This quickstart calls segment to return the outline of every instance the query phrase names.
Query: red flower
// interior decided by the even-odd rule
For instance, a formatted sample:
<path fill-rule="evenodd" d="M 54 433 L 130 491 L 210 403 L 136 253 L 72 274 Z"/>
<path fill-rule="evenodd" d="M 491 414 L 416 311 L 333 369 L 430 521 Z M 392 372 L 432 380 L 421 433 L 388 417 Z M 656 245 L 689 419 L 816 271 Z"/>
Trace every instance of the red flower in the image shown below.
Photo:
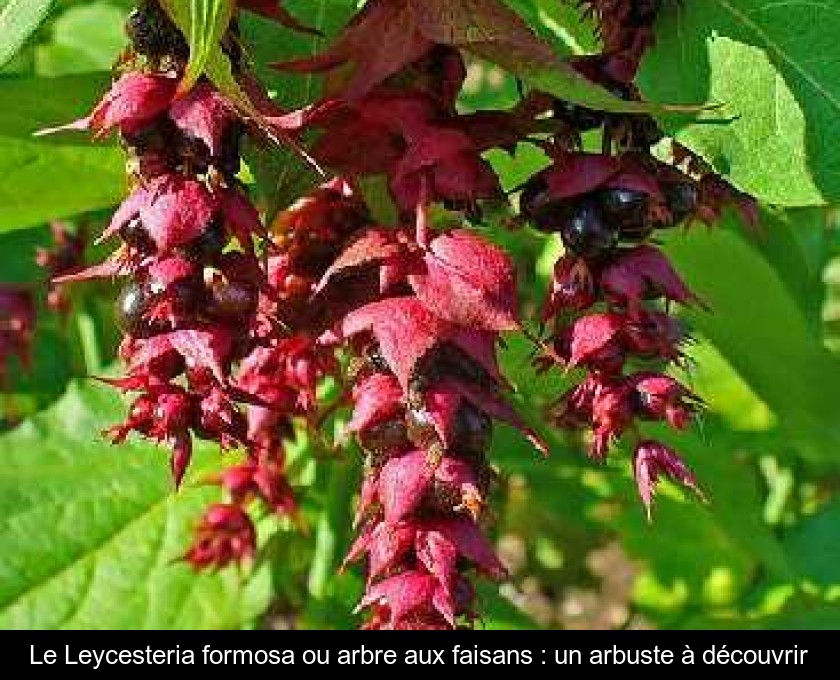
<path fill-rule="evenodd" d="M 92 130 L 96 136 L 103 136 L 116 127 L 123 134 L 129 135 L 138 131 L 168 109 L 174 97 L 178 84 L 177 80 L 167 75 L 153 74 L 131 71 L 124 75 L 112 85 L 111 89 L 96 106 L 90 115 L 69 124 L 40 131 L 38 134 L 49 134 L 64 130 Z"/>
<path fill-rule="evenodd" d="M 639 494 L 645 508 L 649 520 L 651 516 L 651 508 L 653 499 L 660 476 L 664 476 L 694 491 L 703 500 L 703 494 L 698 485 L 695 475 L 682 460 L 677 453 L 665 445 L 659 442 L 649 440 L 638 443 L 634 456 L 634 474 Z"/>
<path fill-rule="evenodd" d="M 256 532 L 250 517 L 238 505 L 228 504 L 214 504 L 208 508 L 198 525 L 193 544 L 182 558 L 198 569 L 211 568 L 222 568 L 233 562 L 238 563 L 252 558 L 256 549 Z"/>

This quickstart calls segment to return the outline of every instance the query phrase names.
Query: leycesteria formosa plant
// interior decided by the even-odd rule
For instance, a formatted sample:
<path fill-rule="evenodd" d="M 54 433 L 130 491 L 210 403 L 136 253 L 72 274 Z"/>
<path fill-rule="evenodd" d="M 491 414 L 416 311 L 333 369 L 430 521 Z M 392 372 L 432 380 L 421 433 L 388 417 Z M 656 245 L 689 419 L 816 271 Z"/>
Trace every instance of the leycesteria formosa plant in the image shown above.
<path fill-rule="evenodd" d="M 660 0 L 582 0 L 582 11 L 596 23 L 603 52 L 554 62 L 572 80 L 612 102 L 611 113 L 522 84 L 520 102 L 511 109 L 463 113 L 458 105 L 470 60 L 508 49 L 545 61 L 547 48 L 501 0 L 370 0 L 323 51 L 274 65 L 287 72 L 323 75 L 323 95 L 296 112 L 279 109 L 249 70 L 248 51 L 238 34 L 237 11 L 251 11 L 281 23 L 289 31 L 312 33 L 277 2 L 239 1 L 215 47 L 232 78 L 220 80 L 216 71 L 192 78 L 195 50 L 171 1 L 143 0 L 125 24 L 130 46 L 116 63 L 111 87 L 87 117 L 54 130 L 88 130 L 96 139 L 116 133 L 128 159 L 129 193 L 98 240 L 114 246 L 108 259 L 81 270 L 79 243 L 56 227 L 57 252 L 38 256 L 54 277 L 53 305 L 65 307 L 61 285 L 99 277 L 117 277 L 124 283 L 117 302 L 125 375 L 100 379 L 132 396 L 125 419 L 104 433 L 115 444 L 137 434 L 168 447 L 174 484 L 181 485 L 197 438 L 246 453 L 240 462 L 204 479 L 222 488 L 226 500 L 208 507 L 183 558 L 197 568 L 219 568 L 254 558 L 258 546 L 253 507 L 296 519 L 298 500 L 285 475 L 286 449 L 300 427 L 316 431 L 325 422 L 320 386 L 329 378 L 343 387 L 339 407 L 349 406 L 343 441 L 354 438 L 364 453 L 364 473 L 346 565 L 362 562 L 367 586 L 358 607 L 369 629 L 451 629 L 470 626 L 481 616 L 471 575 L 503 580 L 507 575 L 487 535 L 490 493 L 496 474 L 488 455 L 495 422 L 511 424 L 545 456 L 550 448 L 511 403 L 511 386 L 500 369 L 497 353 L 505 335 L 520 333 L 534 346 L 534 370 L 558 372 L 579 378 L 545 417 L 550 425 L 583 433 L 590 458 L 599 463 L 618 447 L 631 449 L 638 492 L 649 515 L 658 480 L 667 477 L 702 496 L 698 480 L 675 450 L 644 433 L 648 421 L 659 421 L 679 430 L 690 427 L 704 404 L 668 368 L 685 366 L 689 330 L 673 313 L 675 305 L 706 307 L 702 297 L 688 288 L 655 240 L 658 231 L 716 221 L 728 205 L 754 220 L 754 204 L 677 143 L 667 145 L 635 82 L 641 61 L 655 41 Z M 513 149 L 527 143 L 544 152 L 549 163 L 514 192 L 515 217 L 500 228 L 540 230 L 563 245 L 540 318 L 522 317 L 513 258 L 473 225 L 510 202 L 484 152 Z M 322 174 L 320 184 L 270 217 L 252 202 L 240 151 L 245 136 L 259 144 L 286 143 Z M 0 290 L 0 364 L 11 353 L 25 360 L 33 316 L 24 293 Z M 390 210 L 366 202 L 365 186 L 383 178 Z M 488 39 L 476 43 L 476 25 Z"/>

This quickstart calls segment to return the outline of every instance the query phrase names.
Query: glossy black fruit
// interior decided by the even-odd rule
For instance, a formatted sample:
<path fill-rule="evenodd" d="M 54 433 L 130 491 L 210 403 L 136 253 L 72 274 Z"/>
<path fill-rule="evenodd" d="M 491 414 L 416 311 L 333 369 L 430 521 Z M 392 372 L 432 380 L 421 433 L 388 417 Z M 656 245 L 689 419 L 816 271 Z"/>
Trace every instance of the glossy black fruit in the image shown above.
<path fill-rule="evenodd" d="M 146 57 L 157 58 L 165 56 L 171 56 L 183 59 L 189 57 L 189 49 L 186 42 L 180 32 L 170 20 L 156 0 L 151 0 L 143 3 L 131 12 L 125 24 L 125 31 L 131 41 L 134 51 Z"/>
<path fill-rule="evenodd" d="M 155 245 L 151 237 L 138 216 L 124 224 L 119 230 L 119 234 L 123 241 L 130 246 L 143 254 L 152 254 L 156 250 Z"/>
<path fill-rule="evenodd" d="M 696 183 L 687 179 L 682 181 L 671 182 L 663 186 L 667 207 L 671 214 L 673 224 L 680 223 L 696 210 L 699 196 Z"/>
<path fill-rule="evenodd" d="M 617 246 L 619 239 L 619 231 L 617 226 L 611 224 L 606 220 L 600 208 L 596 202 L 588 200 L 579 204 L 564 223 L 561 232 L 561 237 L 567 250 L 574 254 L 587 259 L 598 259 L 608 254 Z"/>
<path fill-rule="evenodd" d="M 232 320 L 246 319 L 256 308 L 257 302 L 257 293 L 253 286 L 247 283 L 235 281 L 226 281 L 218 277 L 212 281 L 208 288 L 206 312 L 209 316 L 219 319 Z"/>
<path fill-rule="evenodd" d="M 554 118 L 563 122 L 579 132 L 585 132 L 598 128 L 604 123 L 605 115 L 603 112 L 594 110 L 562 99 L 555 99 L 552 106 L 552 110 Z"/>
<path fill-rule="evenodd" d="M 493 429 L 492 419 L 482 411 L 465 402 L 464 401 L 457 412 L 454 424 L 453 447 L 455 453 L 462 456 L 481 459 L 489 447 Z"/>
<path fill-rule="evenodd" d="M 136 283 L 131 283 L 122 290 L 115 303 L 115 318 L 118 326 L 126 332 L 136 335 L 148 329 L 148 323 L 144 316 L 151 306 L 155 296 L 147 286 Z"/>
<path fill-rule="evenodd" d="M 643 192 L 625 188 L 609 188 L 600 192 L 599 199 L 601 209 L 605 219 L 617 223 L 622 229 L 626 226 L 632 227 L 642 222 L 646 221 L 649 207 L 649 196 Z"/>

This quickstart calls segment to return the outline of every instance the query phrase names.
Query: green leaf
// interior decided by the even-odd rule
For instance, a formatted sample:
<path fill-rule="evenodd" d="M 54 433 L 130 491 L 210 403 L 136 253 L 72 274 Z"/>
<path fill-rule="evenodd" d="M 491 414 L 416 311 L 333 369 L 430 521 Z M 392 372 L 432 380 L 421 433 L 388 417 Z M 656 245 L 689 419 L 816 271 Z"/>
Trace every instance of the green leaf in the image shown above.
<path fill-rule="evenodd" d="M 163 449 L 147 444 L 132 443 L 116 448 L 101 440 L 100 429 L 120 418 L 125 408 L 108 388 L 74 386 L 58 404 L 0 439 L 5 462 L 0 480 L 0 549 L 5 557 L 0 564 L 0 628 L 238 628 L 250 625 L 266 608 L 270 595 L 267 574 L 261 570 L 249 573 L 226 570 L 220 573 L 196 575 L 187 566 L 173 561 L 183 552 L 198 512 L 215 495 L 209 489 L 188 487 L 176 495 L 172 491 Z"/>
<path fill-rule="evenodd" d="M 840 360 L 825 349 L 819 329 L 809 315 L 808 306 L 800 302 L 813 291 L 806 273 L 794 273 L 807 266 L 801 251 L 797 254 L 794 243 L 787 239 L 787 247 L 764 247 L 761 237 L 746 234 L 731 218 L 715 230 L 691 230 L 668 239 L 668 252 L 689 284 L 710 306 L 712 311 L 692 310 L 685 314 L 693 327 L 709 340 L 778 418 L 780 425 L 793 441 L 809 443 L 801 453 L 833 465 L 840 464 L 835 448 L 840 441 L 840 429 L 836 424 L 836 405 L 840 400 Z M 786 223 L 765 212 L 763 220 L 768 233 L 779 230 L 772 238 L 785 242 Z"/>
<path fill-rule="evenodd" d="M 836 499 L 814 514 L 803 519 L 789 531 L 782 541 L 797 577 L 820 586 L 840 586 L 840 544 L 836 539 L 840 518 L 840 500 Z"/>
<path fill-rule="evenodd" d="M 762 567 L 766 573 L 785 578 L 789 577 L 790 571 L 785 554 L 762 515 L 762 496 L 753 462 L 739 452 L 762 438 L 735 434 L 713 421 L 704 424 L 702 431 L 663 436 L 691 465 L 710 501 L 706 508 L 684 492 L 664 483 L 657 496 L 653 523 L 648 524 L 630 483 L 618 493 L 622 496 L 622 509 L 616 525 L 622 542 L 630 553 L 646 562 L 646 570 L 637 584 L 636 597 L 640 604 L 663 611 L 671 611 L 687 606 L 718 607 L 732 605 L 747 592 Z M 629 473 L 630 462 L 621 463 Z"/>
<path fill-rule="evenodd" d="M 54 0 L 7 0 L 0 11 L 0 68 L 8 63 L 17 53 L 31 35 L 36 31 L 48 14 L 54 4 Z"/>
<path fill-rule="evenodd" d="M 51 40 L 45 44 L 39 44 L 35 50 L 36 74 L 44 76 L 53 76 L 94 71 L 107 71 L 111 66 L 126 44 L 124 29 L 125 11 L 108 2 L 99 1 L 70 7 L 51 23 Z"/>
<path fill-rule="evenodd" d="M 186 38 L 190 51 L 190 58 L 180 86 L 183 92 L 189 90 L 208 69 L 209 65 L 217 60 L 222 54 L 220 42 L 228 27 L 235 5 L 234 0 L 162 0 L 162 4 Z"/>
<path fill-rule="evenodd" d="M 503 68 L 535 88 L 571 102 L 604 111 L 633 113 L 676 111 L 696 111 L 699 107 L 690 105 L 673 107 L 668 105 L 623 100 L 579 74 L 527 25 L 516 12 L 493 0 L 461 0 L 456 4 L 437 0 L 428 10 L 429 15 L 423 25 L 424 35 L 432 40 L 464 49 Z"/>
<path fill-rule="evenodd" d="M 766 0 L 705 0 L 701 2 L 667 3 L 656 28 L 657 44 L 645 62 L 640 82 L 645 95 L 659 101 L 716 101 L 726 105 L 713 118 L 733 120 L 728 124 L 704 124 L 681 121 L 665 121 L 679 140 L 702 156 L 740 188 L 768 202 L 790 206 L 815 205 L 840 200 L 840 162 L 829 141 L 840 136 L 840 62 L 837 58 L 836 36 L 840 25 L 840 13 L 835 3 L 773 3 Z"/>
<path fill-rule="evenodd" d="M 36 138 L 31 134 L 39 129 L 70 121 L 85 115 L 107 84 L 107 75 L 97 73 L 48 79 L 38 78 L 0 78 L 0 171 L 4 179 L 0 186 L 0 232 L 30 226 L 49 220 L 107 207 L 119 202 L 125 190 L 124 159 L 119 149 L 114 145 L 92 144 L 86 135 L 72 133 Z"/>

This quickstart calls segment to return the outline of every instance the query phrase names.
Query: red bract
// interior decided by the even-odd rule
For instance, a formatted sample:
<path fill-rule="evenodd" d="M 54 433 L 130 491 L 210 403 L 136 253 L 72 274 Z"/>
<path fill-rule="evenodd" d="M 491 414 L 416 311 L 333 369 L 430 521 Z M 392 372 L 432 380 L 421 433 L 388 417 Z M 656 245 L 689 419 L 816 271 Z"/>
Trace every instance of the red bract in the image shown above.
<path fill-rule="evenodd" d="M 653 441 L 642 441 L 637 444 L 634 456 L 634 474 L 639 494 L 650 520 L 653 497 L 660 477 L 664 476 L 694 491 L 701 499 L 704 497 L 698 485 L 695 475 L 674 450 L 659 442 Z"/>
<path fill-rule="evenodd" d="M 563 244 L 536 339 L 539 369 L 557 368 L 577 380 L 557 401 L 551 420 L 562 428 L 587 431 L 589 457 L 602 462 L 621 437 L 634 447 L 638 490 L 648 513 L 657 481 L 663 474 L 696 491 L 696 479 L 673 450 L 642 435 L 646 420 L 684 429 L 692 423 L 702 402 L 667 372 L 669 364 L 685 366 L 686 327 L 670 313 L 673 305 L 702 305 L 651 240 L 656 230 L 716 218 L 730 203 L 749 212 L 750 203 L 677 145 L 668 163 L 650 153 L 663 134 L 651 116 L 597 111 L 532 90 L 509 110 L 459 114 L 459 97 L 467 75 L 465 52 L 494 61 L 539 64 L 547 70 L 563 69 L 550 49 L 500 0 L 370 0 L 324 53 L 283 65 L 297 71 L 332 71 L 320 99 L 292 112 L 281 111 L 247 69 L 237 23 L 218 38 L 223 51 L 188 92 L 178 88 L 187 67 L 187 42 L 157 2 L 145 2 L 128 19 L 130 47 L 119 62 L 118 79 L 90 116 L 66 127 L 118 132 L 129 157 L 130 192 L 99 240 L 119 239 L 121 245 L 102 263 L 79 273 L 46 253 L 42 263 L 63 281 L 119 275 L 129 279 L 117 302 L 127 376 L 102 381 L 135 395 L 125 420 L 106 432 L 117 443 L 133 433 L 168 445 L 176 487 L 187 473 L 196 438 L 242 453 L 234 465 L 204 480 L 220 487 L 227 501 L 209 507 L 184 558 L 196 568 L 215 568 L 253 558 L 257 539 L 249 508 L 296 517 L 297 499 L 286 473 L 286 451 L 297 427 L 320 428 L 338 409 L 353 406 L 345 430 L 364 451 L 364 475 L 354 524 L 361 531 L 345 560 L 364 562 L 366 628 L 447 629 L 471 626 L 477 616 L 473 574 L 501 580 L 507 575 L 482 527 L 495 472 L 487 457 L 496 421 L 514 426 L 544 454 L 548 446 L 511 406 L 497 356 L 504 332 L 523 331 L 513 258 L 468 228 L 505 202 L 500 182 L 484 152 L 532 143 L 547 153 L 551 163 L 521 186 L 520 219 Z M 660 3 L 650 0 L 584 0 L 599 22 L 606 53 L 570 59 L 567 79 L 594 82 L 629 102 L 642 100 L 634 81 Z M 309 161 L 301 140 L 315 139 L 311 152 L 317 171 L 338 174 L 279 212 L 266 228 L 239 175 L 241 137 L 252 128 L 286 139 Z M 10 352 L 24 356 L 33 320 L 22 299 L 0 290 L 0 361 Z M 279 0 L 243 0 L 238 6 L 301 30 Z M 601 153 L 583 152 L 583 133 L 601 130 Z M 339 387 L 333 403 L 320 403 L 327 377 Z M 373 223 L 362 196 L 375 196 L 379 222 Z M 223 88 L 235 101 L 215 88 L 222 70 L 237 81 Z M 250 165 L 260 189 L 265 190 L 260 163 Z M 337 373 L 349 361 L 346 380 Z"/>
<path fill-rule="evenodd" d="M 186 245 L 200 236 L 209 226 L 214 216 L 220 208 L 219 201 L 202 183 L 176 175 L 162 175 L 135 189 L 116 212 L 108 228 L 100 239 L 108 238 L 126 229 L 133 220 L 138 220 L 140 225 L 160 253 L 168 253 L 178 246 Z"/>
<path fill-rule="evenodd" d="M 82 269 L 84 252 L 87 240 L 84 230 L 80 230 L 75 233 L 68 230 L 66 226 L 60 222 L 54 222 L 50 225 L 53 242 L 53 247 L 49 249 L 39 248 L 36 252 L 36 263 L 47 271 L 48 279 L 47 305 L 53 311 L 65 315 L 69 313 L 70 307 L 70 297 L 62 284 L 54 281 L 60 277 L 74 274 Z"/>
<path fill-rule="evenodd" d="M 116 128 L 123 134 L 131 134 L 139 130 L 169 108 L 177 88 L 178 81 L 168 75 L 142 73 L 132 71 L 127 73 L 114 83 L 111 89 L 97 105 L 89 116 L 60 127 L 44 130 L 39 134 L 47 134 L 64 130 L 91 130 L 98 136 L 102 136 Z"/>
<path fill-rule="evenodd" d="M 208 508 L 198 525 L 192 546 L 182 558 L 196 568 L 222 568 L 233 562 L 239 563 L 252 558 L 256 549 L 256 532 L 250 517 L 238 505 L 228 504 L 216 504 Z"/>
<path fill-rule="evenodd" d="M 29 368 L 31 361 L 31 346 L 36 317 L 34 303 L 30 292 L 8 284 L 0 284 L 0 383 L 5 381 L 10 357 L 15 355 L 24 368 Z"/>
<path fill-rule="evenodd" d="M 199 139 L 205 144 L 211 156 L 218 157 L 222 150 L 223 139 L 233 119 L 232 107 L 218 91 L 208 83 L 200 83 L 175 101 L 169 109 L 168 114 L 179 130 L 190 138 Z"/>

